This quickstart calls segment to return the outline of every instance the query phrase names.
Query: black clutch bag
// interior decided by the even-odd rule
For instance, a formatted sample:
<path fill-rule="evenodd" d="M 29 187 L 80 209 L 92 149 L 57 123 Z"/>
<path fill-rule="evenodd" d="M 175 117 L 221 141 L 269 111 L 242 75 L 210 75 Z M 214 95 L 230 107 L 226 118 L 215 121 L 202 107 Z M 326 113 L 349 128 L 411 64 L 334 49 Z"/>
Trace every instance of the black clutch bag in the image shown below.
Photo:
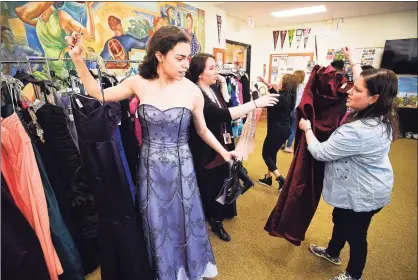
<path fill-rule="evenodd" d="M 244 168 L 241 161 L 233 161 L 230 167 L 230 173 L 229 177 L 225 179 L 224 184 L 220 192 L 217 197 L 216 201 L 223 205 L 232 203 L 236 201 L 239 196 L 247 191 L 250 187 L 254 185 L 252 181 L 244 171 Z M 240 178 L 244 182 L 243 186 L 240 180 Z"/>

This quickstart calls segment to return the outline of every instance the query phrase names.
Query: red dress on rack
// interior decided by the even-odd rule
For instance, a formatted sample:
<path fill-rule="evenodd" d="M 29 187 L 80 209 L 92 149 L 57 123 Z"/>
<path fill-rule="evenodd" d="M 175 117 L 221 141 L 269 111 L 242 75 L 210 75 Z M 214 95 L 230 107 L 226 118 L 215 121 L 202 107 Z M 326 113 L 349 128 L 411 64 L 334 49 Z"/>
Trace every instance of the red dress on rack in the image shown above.
<path fill-rule="evenodd" d="M 272 212 L 266 224 L 265 229 L 270 235 L 285 238 L 293 244 L 299 246 L 304 239 L 307 230 L 316 210 L 322 193 L 325 164 L 314 159 L 307 149 L 306 139 L 302 131 L 298 129 L 296 133 L 294 157 L 277 203 Z M 332 133 L 339 125 L 339 121 L 341 117 L 341 105 L 346 99 L 347 91 L 352 88 L 353 84 L 344 79 L 337 81 L 335 69 L 331 66 L 324 68 L 319 66 L 315 66 L 307 84 L 301 101 L 297 109 L 297 124 L 302 117 L 311 121 L 313 132 L 320 142 L 326 141 Z"/>

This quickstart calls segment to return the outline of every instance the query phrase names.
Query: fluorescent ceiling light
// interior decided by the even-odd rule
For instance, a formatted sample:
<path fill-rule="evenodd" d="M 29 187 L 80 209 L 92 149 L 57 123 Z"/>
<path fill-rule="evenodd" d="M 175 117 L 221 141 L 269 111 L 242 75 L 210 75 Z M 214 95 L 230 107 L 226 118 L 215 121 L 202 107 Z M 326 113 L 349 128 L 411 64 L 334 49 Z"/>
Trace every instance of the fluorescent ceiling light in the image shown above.
<path fill-rule="evenodd" d="M 271 13 L 272 15 L 279 18 L 282 17 L 287 17 L 298 16 L 303 15 L 320 13 L 328 11 L 324 5 L 319 5 L 321 6 L 316 6 L 301 8 L 289 10 L 286 10 L 274 12 Z"/>

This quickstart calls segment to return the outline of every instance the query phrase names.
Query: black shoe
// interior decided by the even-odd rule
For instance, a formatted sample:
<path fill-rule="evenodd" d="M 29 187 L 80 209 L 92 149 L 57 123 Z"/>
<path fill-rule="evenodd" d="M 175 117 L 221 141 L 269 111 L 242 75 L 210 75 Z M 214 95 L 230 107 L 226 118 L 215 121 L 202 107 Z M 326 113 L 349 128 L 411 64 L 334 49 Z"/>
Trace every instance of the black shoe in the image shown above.
<path fill-rule="evenodd" d="M 208 222 L 210 223 L 212 232 L 216 233 L 220 239 L 224 241 L 229 242 L 231 239 L 230 235 L 227 233 L 223 226 L 223 223 L 220 221 L 215 221 L 212 219 Z"/>
<path fill-rule="evenodd" d="M 279 184 L 279 188 L 277 189 L 281 190 L 285 182 L 285 178 L 281 175 L 275 180 L 277 180 Z"/>
<path fill-rule="evenodd" d="M 270 187 L 272 186 L 272 178 L 271 176 L 269 177 L 268 178 L 266 173 L 264 179 L 260 179 L 258 180 L 260 184 Z"/>

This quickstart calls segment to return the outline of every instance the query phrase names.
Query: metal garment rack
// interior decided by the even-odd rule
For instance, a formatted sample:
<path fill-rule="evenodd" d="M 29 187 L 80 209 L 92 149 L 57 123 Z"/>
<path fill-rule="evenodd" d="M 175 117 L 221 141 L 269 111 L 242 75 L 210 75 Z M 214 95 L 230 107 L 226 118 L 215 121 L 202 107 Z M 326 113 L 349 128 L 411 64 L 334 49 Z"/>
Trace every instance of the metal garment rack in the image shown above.
<path fill-rule="evenodd" d="M 27 55 L 26 60 L 6 60 L 0 61 L 0 64 L 28 64 L 28 66 L 29 70 L 32 74 L 31 63 L 33 63 L 37 64 L 44 63 L 47 65 L 48 69 L 48 76 L 51 81 L 52 78 L 50 72 L 51 67 L 50 66 L 49 62 L 54 61 L 70 61 L 73 59 L 69 58 L 61 58 L 63 59 L 56 58 L 40 57 L 28 56 Z M 141 60 L 102 60 L 104 63 L 109 62 L 115 62 L 122 63 L 120 62 L 136 63 L 140 63 L 143 61 Z M 84 61 L 94 62 L 98 63 L 98 59 L 96 58 L 91 59 L 87 58 L 83 58 Z M 99 72 L 98 74 L 101 80 L 101 72 L 100 67 L 97 67 Z"/>
<path fill-rule="evenodd" d="M 61 59 L 56 58 L 38 57 L 27 57 L 27 59 L 25 60 L 6 60 L 0 61 L 0 63 L 10 64 L 29 63 L 46 63 L 50 61 L 70 61 L 73 59 L 69 58 L 65 58 Z M 103 60 L 101 61 L 108 62 L 123 62 L 140 63 L 143 61 L 141 60 Z M 95 58 L 93 59 L 83 58 L 84 62 L 85 61 L 97 62 L 99 60 Z"/>

